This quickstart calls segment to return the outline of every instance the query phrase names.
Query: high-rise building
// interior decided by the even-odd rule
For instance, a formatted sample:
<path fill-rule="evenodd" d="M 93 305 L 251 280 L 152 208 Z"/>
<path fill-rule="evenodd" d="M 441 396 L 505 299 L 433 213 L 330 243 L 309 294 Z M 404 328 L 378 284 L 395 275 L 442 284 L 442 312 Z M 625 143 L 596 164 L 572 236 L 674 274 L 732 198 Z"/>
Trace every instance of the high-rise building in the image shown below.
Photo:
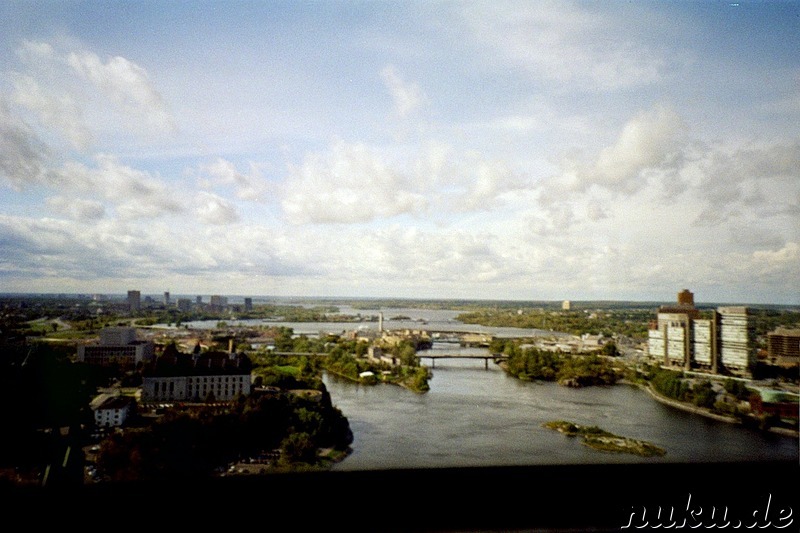
<path fill-rule="evenodd" d="M 564 300 L 562 303 L 562 310 L 569 311 L 571 308 L 571 302 L 568 300 Z"/>
<path fill-rule="evenodd" d="M 719 357 L 722 364 L 726 369 L 736 372 L 748 374 L 756 361 L 756 354 L 754 338 L 754 330 L 747 307 L 734 306 L 736 307 L 719 307 L 717 311 L 719 315 Z"/>
<path fill-rule="evenodd" d="M 692 357 L 691 345 L 692 333 L 691 326 L 693 320 L 699 317 L 699 312 L 694 306 L 692 293 L 685 289 L 678 294 L 677 305 L 659 307 L 657 314 L 657 322 L 651 325 L 648 335 L 648 352 L 651 356 L 663 361 L 664 365 L 679 366 L 689 369 L 691 365 Z"/>
<path fill-rule="evenodd" d="M 135 312 L 141 310 L 141 295 L 140 291 L 136 290 L 129 290 L 127 294 L 127 299 L 129 307 L 130 312 Z"/>
<path fill-rule="evenodd" d="M 220 311 L 224 309 L 227 305 L 227 298 L 219 295 L 212 295 L 210 298 L 210 307 L 214 310 Z"/>
<path fill-rule="evenodd" d="M 717 374 L 723 368 L 729 372 L 742 375 L 749 375 L 756 359 L 753 325 L 747 307 L 720 307 L 712 313 L 712 319 L 700 319 L 699 310 L 694 307 L 694 295 L 685 289 L 678 293 L 678 303 L 674 306 L 662 306 L 658 309 L 657 320 L 652 322 L 648 333 L 648 354 L 665 365 L 682 367 L 687 370 L 697 366 Z"/>
<path fill-rule="evenodd" d="M 800 329 L 791 329 L 779 327 L 775 330 L 768 333 L 768 355 L 769 359 L 779 365 L 788 366 L 800 364 Z"/>
<path fill-rule="evenodd" d="M 170 305 L 170 294 L 167 290 L 165 293 L 164 291 L 164 303 L 165 307 L 169 307 Z"/>
<path fill-rule="evenodd" d="M 692 345 L 694 362 L 699 366 L 710 369 L 714 373 L 718 372 L 717 335 L 717 323 L 716 312 L 714 312 L 715 318 L 709 319 L 697 319 L 693 321 L 692 326 L 693 340 Z"/>
<path fill-rule="evenodd" d="M 198 306 L 202 305 L 202 296 L 198 295 L 197 297 L 196 295 L 196 303 Z"/>
<path fill-rule="evenodd" d="M 191 309 L 191 300 L 187 298 L 179 298 L 177 301 L 177 306 L 179 310 L 184 311 L 190 311 Z"/>
<path fill-rule="evenodd" d="M 248 297 L 247 297 L 245 298 L 244 299 L 244 307 L 245 311 L 251 311 L 253 307 L 252 302 L 252 298 Z"/>

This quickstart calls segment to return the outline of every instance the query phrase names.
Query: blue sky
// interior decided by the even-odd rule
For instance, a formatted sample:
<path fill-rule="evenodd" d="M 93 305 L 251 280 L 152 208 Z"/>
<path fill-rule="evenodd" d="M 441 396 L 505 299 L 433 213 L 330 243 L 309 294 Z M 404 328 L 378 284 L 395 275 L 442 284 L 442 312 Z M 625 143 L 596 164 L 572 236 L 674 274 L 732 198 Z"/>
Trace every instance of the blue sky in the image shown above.
<path fill-rule="evenodd" d="M 145 293 L 403 297 L 536 300 L 599 299 L 672 301 L 677 291 L 689 287 L 698 302 L 800 303 L 800 2 L 393 2 L 371 1 L 47 2 L 11 0 L 0 5 L 0 292 L 63 292 L 118 293 L 137 288 Z"/>

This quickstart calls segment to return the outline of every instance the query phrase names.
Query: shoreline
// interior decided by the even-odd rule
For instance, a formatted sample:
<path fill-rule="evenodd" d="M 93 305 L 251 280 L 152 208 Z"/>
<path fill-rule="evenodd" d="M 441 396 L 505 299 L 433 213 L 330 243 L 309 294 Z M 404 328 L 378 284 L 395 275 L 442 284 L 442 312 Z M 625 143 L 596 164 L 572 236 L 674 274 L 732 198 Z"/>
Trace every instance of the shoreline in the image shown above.
<path fill-rule="evenodd" d="M 360 378 L 356 379 L 339 372 L 325 368 L 324 371 L 356 384 L 365 386 L 388 385 L 395 385 L 403 388 L 417 394 L 424 394 L 428 391 L 417 390 L 409 386 L 402 381 L 387 381 L 379 378 L 374 384 L 363 383 Z"/>
<path fill-rule="evenodd" d="M 706 409 L 668 398 L 659 394 L 648 384 L 647 386 L 626 380 L 620 380 L 618 383 L 635 386 L 647 392 L 652 398 L 661 403 L 691 413 L 699 415 L 719 421 L 739 425 L 743 425 L 742 421 L 737 418 L 713 413 Z M 800 438 L 800 432 L 786 428 L 774 427 L 770 427 L 766 431 L 783 436 Z"/>
<path fill-rule="evenodd" d="M 662 396 L 652 389 L 649 384 L 647 386 L 624 379 L 620 379 L 615 384 L 624 384 L 634 386 L 646 391 L 652 398 L 660 403 L 694 414 L 713 419 L 717 421 L 738 425 L 743 425 L 740 419 L 713 413 L 708 410 L 692 405 L 690 405 Z M 766 431 L 778 435 L 800 439 L 800 431 L 796 431 L 788 428 L 774 427 L 770 427 Z M 509 375 L 507 365 L 504 361 L 496 363 Z"/>

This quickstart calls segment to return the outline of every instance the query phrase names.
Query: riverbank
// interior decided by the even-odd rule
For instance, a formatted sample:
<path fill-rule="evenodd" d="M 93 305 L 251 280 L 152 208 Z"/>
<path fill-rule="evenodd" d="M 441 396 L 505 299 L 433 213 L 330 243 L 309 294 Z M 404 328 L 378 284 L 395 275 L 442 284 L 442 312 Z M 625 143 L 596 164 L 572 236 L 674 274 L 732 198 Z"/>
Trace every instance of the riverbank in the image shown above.
<path fill-rule="evenodd" d="M 719 421 L 736 425 L 742 425 L 742 420 L 731 416 L 727 416 L 712 412 L 708 409 L 699 407 L 694 405 L 668 398 L 656 392 L 649 384 L 645 385 L 627 380 L 622 380 L 618 383 L 632 385 L 646 391 L 652 398 L 661 403 L 688 412 Z M 800 432 L 792 430 L 788 428 L 770 427 L 767 431 L 784 436 L 800 438 Z"/>
<path fill-rule="evenodd" d="M 380 374 L 374 374 L 371 378 L 373 379 L 365 379 L 361 377 L 353 378 L 352 376 L 327 368 L 324 369 L 331 374 L 361 385 L 370 386 L 374 386 L 380 384 L 396 385 L 418 394 L 424 394 L 428 390 L 419 390 L 412 386 L 407 382 L 409 378 L 403 378 L 387 379 L 387 376 Z"/>

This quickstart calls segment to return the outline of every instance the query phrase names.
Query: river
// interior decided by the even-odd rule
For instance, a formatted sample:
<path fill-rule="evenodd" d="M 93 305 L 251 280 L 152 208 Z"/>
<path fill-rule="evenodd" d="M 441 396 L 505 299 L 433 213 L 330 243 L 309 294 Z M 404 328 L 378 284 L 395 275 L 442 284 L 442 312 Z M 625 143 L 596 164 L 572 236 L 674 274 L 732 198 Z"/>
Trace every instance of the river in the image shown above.
<path fill-rule="evenodd" d="M 663 405 L 635 386 L 625 385 L 605 387 L 569 388 L 552 383 L 520 381 L 508 375 L 498 366 L 490 363 L 487 371 L 482 360 L 438 360 L 428 393 L 418 394 L 394 385 L 363 386 L 329 374 L 324 379 L 334 401 L 346 416 L 354 433 L 353 452 L 346 460 L 334 466 L 334 470 L 366 470 L 377 469 L 602 463 L 755 461 L 764 460 L 798 460 L 798 441 L 794 438 L 764 433 L 712 420 Z M 665 449 L 666 456 L 650 458 L 603 452 L 583 446 L 579 440 L 542 427 L 543 422 L 562 418 L 580 424 L 595 425 L 618 435 L 649 441 Z"/>
<path fill-rule="evenodd" d="M 418 394 L 394 385 L 365 386 L 331 375 L 325 375 L 324 380 L 334 403 L 348 419 L 354 435 L 352 455 L 334 466 L 334 470 L 361 470 L 447 467 L 597 464 L 657 462 L 702 463 L 727 461 L 798 460 L 800 454 L 797 438 L 761 432 L 710 419 L 661 404 L 637 387 L 626 385 L 606 387 L 568 388 L 553 383 L 521 381 L 508 375 L 492 362 L 486 370 L 483 360 L 453 360 L 437 360 L 428 393 Z M 492 328 L 462 324 L 454 319 L 460 312 L 447 310 L 405 309 L 359 310 L 343 306 L 339 313 L 372 317 L 383 311 L 385 329 L 416 329 L 487 332 L 499 336 L 527 336 L 554 333 L 514 328 Z M 667 455 L 651 458 L 597 451 L 582 445 L 581 441 L 542 427 L 543 422 L 562 419 L 585 425 L 595 425 L 618 435 L 648 441 L 665 449 Z M 322 332 L 338 332 L 360 328 L 378 329 L 378 322 L 344 323 L 298 323 L 278 322 L 274 324 L 294 328 L 295 333 L 312 335 Z M 258 319 L 227 322 L 239 325 L 266 324 Z M 214 327 L 216 321 L 186 323 L 190 327 Z M 404 316 L 409 319 L 392 320 Z"/>

